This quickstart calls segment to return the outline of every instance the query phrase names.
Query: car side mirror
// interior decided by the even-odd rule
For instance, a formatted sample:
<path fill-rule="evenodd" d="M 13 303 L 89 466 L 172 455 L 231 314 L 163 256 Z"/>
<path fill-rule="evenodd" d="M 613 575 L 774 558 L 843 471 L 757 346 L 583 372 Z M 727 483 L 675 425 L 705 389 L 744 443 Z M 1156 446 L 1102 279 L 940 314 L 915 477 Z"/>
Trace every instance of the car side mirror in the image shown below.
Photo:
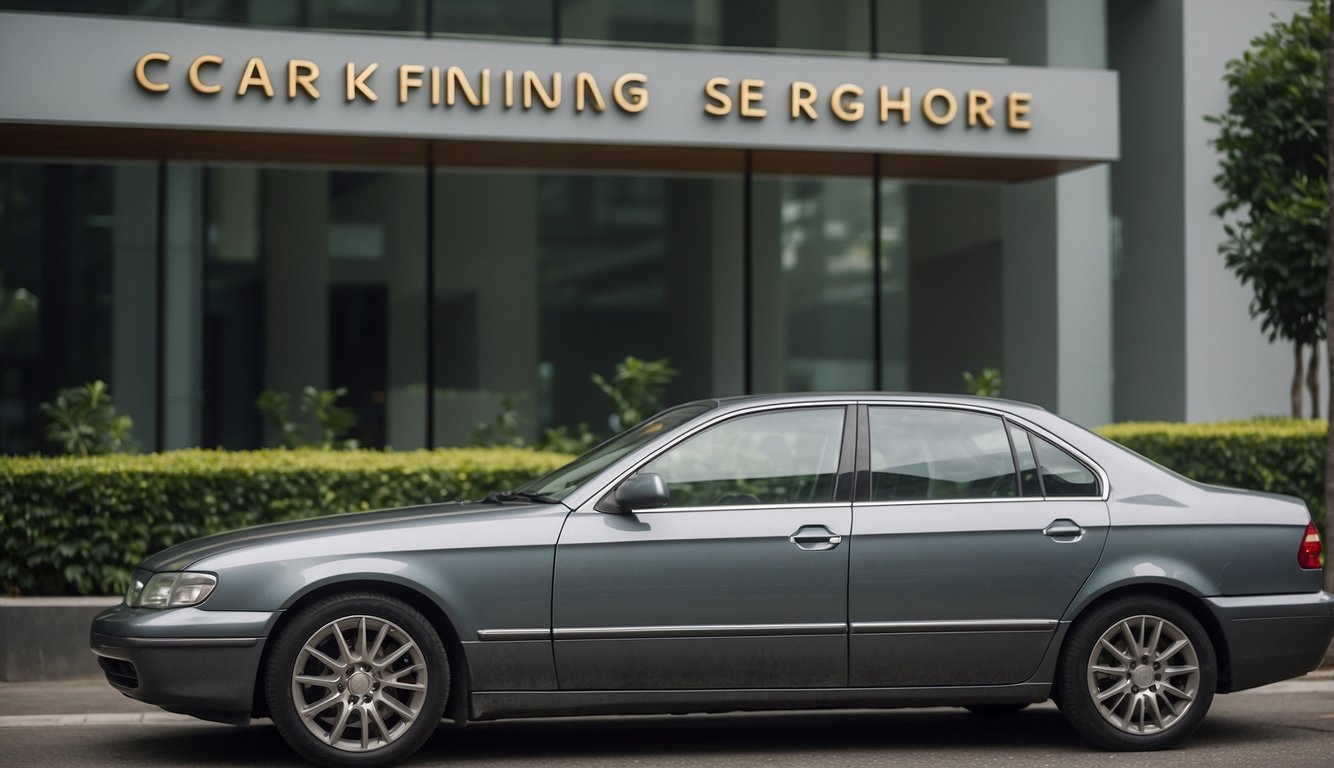
<path fill-rule="evenodd" d="M 639 509 L 649 509 L 664 506 L 670 501 L 670 495 L 667 486 L 661 475 L 654 473 L 639 473 L 628 478 L 617 487 L 614 496 L 615 503 L 621 510 L 632 511 Z"/>

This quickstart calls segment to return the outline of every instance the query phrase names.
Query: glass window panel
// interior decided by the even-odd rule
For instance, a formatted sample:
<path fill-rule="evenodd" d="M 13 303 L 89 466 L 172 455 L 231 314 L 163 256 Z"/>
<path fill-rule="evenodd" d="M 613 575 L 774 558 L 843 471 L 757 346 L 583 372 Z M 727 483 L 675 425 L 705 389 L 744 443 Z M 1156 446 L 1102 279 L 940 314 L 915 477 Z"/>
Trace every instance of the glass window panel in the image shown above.
<path fill-rule="evenodd" d="M 174 16 L 176 4 L 175 0 L 0 0 L 0 11 L 34 11 L 50 13 L 71 13 L 163 17 Z"/>
<path fill-rule="evenodd" d="M 875 0 L 877 55 L 939 58 L 1039 66 L 1047 65 L 1047 26 L 1033 20 L 1049 18 L 1048 8 L 1052 0 L 909 0 Z"/>
<path fill-rule="evenodd" d="M 56 449 L 44 438 L 44 422 L 37 404 L 52 400 L 57 390 L 105 380 L 118 411 L 132 417 L 134 438 L 144 449 L 156 449 L 157 346 L 156 293 L 157 167 L 152 164 L 83 165 L 79 164 L 0 163 L 0 453 L 22 453 Z"/>
<path fill-rule="evenodd" d="M 875 356 L 873 326 L 874 281 L 871 180 L 865 178 L 757 177 L 753 183 L 752 210 L 752 365 L 755 392 L 868 389 L 875 387 Z"/>
<path fill-rule="evenodd" d="M 521 439 L 534 442 L 548 427 L 587 428 L 603 436 L 617 430 L 610 401 L 589 379 L 594 371 L 610 377 L 616 364 L 629 355 L 646 360 L 666 358 L 681 374 L 667 389 L 664 405 L 743 390 L 742 219 L 743 186 L 740 177 L 532 173 L 474 173 L 442 171 L 437 178 L 435 319 L 436 442 L 443 445 L 469 443 L 478 423 L 491 423 L 509 401 L 519 414 Z"/>
<path fill-rule="evenodd" d="M 670 507 L 724 506 L 770 504 L 821 503 L 833 501 L 844 415 L 843 408 L 786 410 L 735 418 L 692 437 L 643 467 L 640 471 L 661 474 L 671 495 Z"/>
<path fill-rule="evenodd" d="M 204 370 L 205 402 L 204 443 L 242 449 L 277 442 L 276 434 L 265 434 L 255 402 L 261 391 L 271 389 L 289 396 L 294 416 L 304 387 L 347 390 L 338 403 L 353 410 L 358 422 L 349 436 L 365 446 L 411 448 L 425 446 L 425 368 L 421 329 L 425 327 L 425 184 L 421 171 L 348 171 L 225 168 L 209 170 L 207 183 Z M 317 426 L 303 418 L 308 435 L 317 437 Z"/>
<path fill-rule="evenodd" d="M 1019 469 L 1022 495 L 1038 497 L 1042 496 L 1042 488 L 1028 431 L 1010 424 L 1009 430 Z"/>
<path fill-rule="evenodd" d="M 265 27 L 288 27 L 348 31 L 409 34 L 422 35 L 425 30 L 425 0 L 193 0 L 184 4 L 182 16 L 187 19 Z"/>
<path fill-rule="evenodd" d="M 436 35 L 498 38 L 503 39 L 531 39 L 550 40 L 554 36 L 552 0 L 506 0 L 500 3 L 493 0 L 433 0 L 433 31 Z"/>
<path fill-rule="evenodd" d="M 866 55 L 870 44 L 870 0 L 698 0 L 694 2 L 627 0 L 565 0 L 560 4 L 562 41 L 614 42 L 675 47 L 772 49 Z"/>
<path fill-rule="evenodd" d="M 978 413 L 935 409 L 901 408 L 870 408 L 871 501 L 903 501 L 1016 497 L 1018 493 L 1014 462 L 1003 421 L 997 417 Z"/>
<path fill-rule="evenodd" d="M 1085 466 L 1066 452 L 1044 439 L 1035 435 L 1036 454 L 1042 477 L 1043 486 L 1048 497 L 1097 497 L 1101 496 L 1096 476 Z"/>

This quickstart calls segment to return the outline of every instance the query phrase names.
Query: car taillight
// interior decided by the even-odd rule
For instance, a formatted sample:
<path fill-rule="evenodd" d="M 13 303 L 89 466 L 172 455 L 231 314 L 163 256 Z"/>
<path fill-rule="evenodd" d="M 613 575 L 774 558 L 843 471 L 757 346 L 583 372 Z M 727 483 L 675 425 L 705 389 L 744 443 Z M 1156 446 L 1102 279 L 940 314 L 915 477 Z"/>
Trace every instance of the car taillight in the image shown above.
<path fill-rule="evenodd" d="M 1298 562 L 1300 567 L 1306 569 L 1318 569 L 1322 567 L 1322 544 L 1316 526 L 1312 523 L 1307 526 L 1298 553 Z"/>

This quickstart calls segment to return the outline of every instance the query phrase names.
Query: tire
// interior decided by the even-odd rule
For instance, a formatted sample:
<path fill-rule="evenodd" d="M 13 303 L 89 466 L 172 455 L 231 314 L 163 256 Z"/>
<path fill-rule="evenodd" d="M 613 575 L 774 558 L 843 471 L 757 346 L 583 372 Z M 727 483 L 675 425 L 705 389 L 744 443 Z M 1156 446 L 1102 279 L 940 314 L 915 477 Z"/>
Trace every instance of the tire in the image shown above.
<path fill-rule="evenodd" d="M 450 684 L 449 665 L 439 634 L 423 615 L 399 599 L 373 592 L 354 592 L 324 598 L 299 611 L 277 636 L 265 668 L 265 696 L 274 724 L 286 742 L 305 759 L 323 766 L 382 766 L 402 760 L 414 753 L 435 730 L 441 719 Z"/>
<path fill-rule="evenodd" d="M 1170 600 L 1149 596 L 1127 596 L 1102 604 L 1076 622 L 1067 638 L 1059 664 L 1056 692 L 1064 716 L 1075 730 L 1087 740 L 1104 749 L 1120 751 L 1145 751 L 1171 748 L 1191 734 L 1203 719 L 1212 702 L 1217 680 L 1216 656 L 1206 630 L 1190 612 Z"/>
<path fill-rule="evenodd" d="M 1002 717 L 1014 714 L 1030 706 L 1028 703 L 1008 703 L 1004 704 L 988 704 L 966 705 L 964 708 L 973 714 L 978 716 L 991 718 L 994 717 Z"/>

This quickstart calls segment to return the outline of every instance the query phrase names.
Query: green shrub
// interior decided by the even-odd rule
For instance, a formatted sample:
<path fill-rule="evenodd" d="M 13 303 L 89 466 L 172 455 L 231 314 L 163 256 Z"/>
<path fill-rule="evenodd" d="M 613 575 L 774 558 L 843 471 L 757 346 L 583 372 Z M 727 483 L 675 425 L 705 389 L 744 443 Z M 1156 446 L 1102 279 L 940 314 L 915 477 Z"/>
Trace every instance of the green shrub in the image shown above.
<path fill-rule="evenodd" d="M 196 450 L 136 456 L 120 454 L 94 457 L 0 457 L 0 594 L 116 594 L 124 590 L 134 566 L 144 557 L 170 545 L 202 535 L 255 524 L 356 511 L 484 496 L 492 490 L 513 488 L 570 460 L 566 455 L 514 449 L 443 449 L 407 452 L 264 451 L 242 452 Z"/>
<path fill-rule="evenodd" d="M 1186 476 L 1201 482 L 1298 496 L 1303 499 L 1322 528 L 1324 515 L 1323 484 L 1327 423 L 1321 420 L 1259 419 L 1255 420 L 1204 424 L 1160 423 L 1122 423 L 1098 428 L 1100 434 Z"/>

